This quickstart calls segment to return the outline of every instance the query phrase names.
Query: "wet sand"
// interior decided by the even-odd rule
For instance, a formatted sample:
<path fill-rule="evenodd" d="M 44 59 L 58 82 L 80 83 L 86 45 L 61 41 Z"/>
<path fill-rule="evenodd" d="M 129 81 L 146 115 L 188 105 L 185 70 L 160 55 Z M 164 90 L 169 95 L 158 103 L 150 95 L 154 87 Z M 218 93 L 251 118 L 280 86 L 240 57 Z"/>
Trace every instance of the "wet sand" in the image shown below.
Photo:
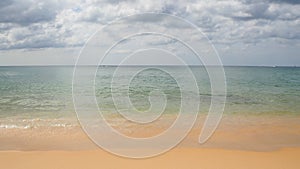
<path fill-rule="evenodd" d="M 0 168 L 16 169 L 21 168 L 46 168 L 59 168 L 63 169 L 90 168 L 193 168 L 218 169 L 222 168 L 235 169 L 259 168 L 266 169 L 286 168 L 291 169 L 300 167 L 300 116 L 294 116 L 289 117 L 283 116 L 247 116 L 249 117 L 235 115 L 234 117 L 230 116 L 225 116 L 219 126 L 215 133 L 205 144 L 201 145 L 197 143 L 203 122 L 204 118 L 199 118 L 193 129 L 184 141 L 175 148 L 166 153 L 156 157 L 145 159 L 130 159 L 118 157 L 107 152 L 96 146 L 85 134 L 80 127 L 75 127 L 69 128 L 63 127 L 41 128 L 17 129 L 0 129 Z M 161 132 L 162 128 L 153 126 L 143 130 L 134 130 L 134 128 L 127 128 L 121 131 L 128 135 L 139 136 L 150 135 Z"/>

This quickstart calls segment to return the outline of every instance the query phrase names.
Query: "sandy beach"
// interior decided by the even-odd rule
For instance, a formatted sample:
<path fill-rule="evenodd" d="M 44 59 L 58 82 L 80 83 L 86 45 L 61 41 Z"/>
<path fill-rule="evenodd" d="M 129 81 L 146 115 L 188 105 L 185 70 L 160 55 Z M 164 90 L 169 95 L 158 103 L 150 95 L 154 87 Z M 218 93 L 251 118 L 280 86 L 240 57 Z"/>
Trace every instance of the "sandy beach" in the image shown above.
<path fill-rule="evenodd" d="M 254 169 L 298 169 L 300 166 L 299 156 L 300 158 L 300 148 L 292 148 L 268 152 L 239 151 L 235 150 L 211 149 L 183 148 L 178 148 L 155 158 L 143 159 L 128 159 L 115 156 L 101 150 L 87 151 L 51 151 L 13 152 L 0 152 L 0 158 L 1 168 L 18 169 L 28 168 L 35 169 L 71 169 L 81 169 L 83 168 L 88 169 L 103 168 L 116 169 L 123 168 L 138 169 L 145 168 L 143 169 L 163 168 L 182 169 L 184 168 L 197 169 L 201 168 L 206 169 Z"/>
<path fill-rule="evenodd" d="M 201 128 L 198 127 L 203 123 L 203 118 L 199 118 L 195 127 L 183 142 L 170 151 L 161 155 L 155 157 L 144 159 L 131 159 L 116 156 L 101 149 L 94 144 L 85 134 L 80 127 L 70 128 L 61 127 L 53 128 L 9 129 L 0 129 L 0 135 L 1 144 L 0 147 L 0 168 L 17 169 L 29 168 L 34 169 L 52 169 L 56 168 L 63 169 L 79 169 L 108 168 L 112 169 L 125 168 L 151 168 L 180 169 L 184 168 L 225 169 L 251 169 L 255 168 L 260 169 L 298 169 L 300 166 L 300 148 L 299 146 L 300 134 L 299 116 L 290 117 L 280 116 L 249 116 L 249 117 L 234 115 L 236 116 L 225 116 L 222 121 L 218 129 L 209 141 L 202 145 L 197 143 L 197 139 Z M 137 131 L 131 135 L 139 135 Z M 152 130 L 160 131 L 158 129 L 150 128 Z"/>

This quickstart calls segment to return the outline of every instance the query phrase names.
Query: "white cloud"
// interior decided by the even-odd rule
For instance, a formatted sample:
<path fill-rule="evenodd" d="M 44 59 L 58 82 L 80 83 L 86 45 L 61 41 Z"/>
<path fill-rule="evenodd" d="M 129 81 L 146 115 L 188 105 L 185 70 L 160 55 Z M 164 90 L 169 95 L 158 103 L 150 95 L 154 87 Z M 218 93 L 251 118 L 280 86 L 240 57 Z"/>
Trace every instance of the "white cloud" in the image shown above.
<path fill-rule="evenodd" d="M 231 44 L 237 42 L 258 42 L 266 38 L 274 38 L 276 37 L 290 40 L 299 38 L 297 28 L 299 28 L 300 9 L 300 5 L 294 4 L 298 1 L 246 1 L 230 0 L 210 1 L 206 0 L 198 1 L 154 1 L 150 0 L 138 1 L 107 1 L 91 0 L 65 1 L 55 0 L 45 1 L 27 0 L 18 2 L 11 0 L 1 1 L 0 16 L 0 28 L 2 36 L 7 36 L 7 40 L 1 40 L 1 49 L 20 48 L 61 47 L 68 46 L 76 46 L 81 45 L 87 40 L 89 36 L 101 26 L 119 17 L 145 12 L 161 12 L 173 14 L 185 18 L 199 26 L 215 43 L 226 43 Z M 146 22 L 150 18 L 146 18 L 142 21 Z"/>
<path fill-rule="evenodd" d="M 175 15 L 184 18 L 198 26 L 212 41 L 216 45 L 224 46 L 224 51 L 230 50 L 230 46 L 236 44 L 244 44 L 244 48 L 262 43 L 268 43 L 272 40 L 272 45 L 276 44 L 299 47 L 300 35 L 300 3 L 296 0 L 202 0 L 198 1 L 194 0 L 187 1 L 181 0 L 169 0 L 161 1 L 145 0 L 141 1 L 135 0 L 46 0 L 42 1 L 36 0 L 24 0 L 20 1 L 10 0 L 2 0 L 0 3 L 0 50 L 24 49 L 45 48 L 60 48 L 77 47 L 82 46 L 91 35 L 102 26 L 117 18 L 129 15 L 147 12 L 161 12 Z M 139 18 L 141 22 L 156 22 L 161 18 Z M 175 29 L 186 29 L 181 25 L 172 25 L 172 23 L 165 24 Z M 132 24 L 138 20 L 131 20 Z"/>

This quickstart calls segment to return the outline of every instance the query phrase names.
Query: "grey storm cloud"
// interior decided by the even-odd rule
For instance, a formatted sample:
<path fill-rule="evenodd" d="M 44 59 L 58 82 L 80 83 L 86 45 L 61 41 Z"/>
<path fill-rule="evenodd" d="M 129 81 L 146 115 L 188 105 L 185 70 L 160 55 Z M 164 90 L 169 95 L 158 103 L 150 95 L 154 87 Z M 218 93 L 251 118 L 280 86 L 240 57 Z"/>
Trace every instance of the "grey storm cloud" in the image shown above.
<path fill-rule="evenodd" d="M 272 2 L 276 3 L 280 3 L 295 4 L 300 4 L 300 1 L 298 0 L 242 0 L 243 2 L 247 4 L 252 3 L 263 2 L 268 3 L 266 2 L 272 3 Z"/>
<path fill-rule="evenodd" d="M 22 1 L 12 0 L 2 0 L 0 3 L 0 23 L 14 23 L 22 25 L 28 25 L 32 23 L 44 22 L 48 22 L 54 19 L 55 19 L 57 13 L 59 9 L 59 4 L 51 1 L 37 1 L 26 0 Z"/>
<path fill-rule="evenodd" d="M 294 44 L 293 40 L 300 40 L 299 34 L 300 20 L 300 0 L 215 0 L 185 1 L 181 0 L 171 1 L 160 1 L 146 0 L 142 1 L 132 0 L 71 0 L 49 0 L 45 1 L 33 0 L 2 0 L 0 3 L 0 49 L 3 50 L 29 48 L 57 48 L 83 45 L 90 36 L 103 25 L 119 17 L 146 12 L 160 12 L 175 15 L 184 18 L 198 26 L 214 43 L 229 44 L 241 42 L 244 43 L 258 43 L 267 39 L 284 39 Z M 157 22 L 162 18 L 140 17 L 135 20 L 131 20 L 131 22 Z M 185 29 L 179 25 L 173 25 L 173 27 Z"/>
<path fill-rule="evenodd" d="M 295 4 L 300 4 L 300 1 L 298 0 L 270 0 L 270 2 L 284 3 Z"/>

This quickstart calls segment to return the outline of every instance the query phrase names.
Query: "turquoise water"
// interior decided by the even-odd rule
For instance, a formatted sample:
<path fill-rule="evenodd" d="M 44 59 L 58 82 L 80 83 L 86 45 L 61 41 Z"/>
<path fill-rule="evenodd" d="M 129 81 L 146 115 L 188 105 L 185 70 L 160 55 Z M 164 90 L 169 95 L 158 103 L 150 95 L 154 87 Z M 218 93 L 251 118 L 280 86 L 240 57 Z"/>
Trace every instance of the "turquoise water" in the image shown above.
<path fill-rule="evenodd" d="M 45 125 L 70 125 L 76 116 L 73 105 L 72 96 L 72 81 L 73 67 L 60 67 L 0 67 L 0 127 L 15 127 L 22 123 L 22 127 L 27 126 L 32 123 L 36 124 L 39 122 Z M 227 114 L 265 114 L 296 115 L 300 114 L 300 68 L 288 67 L 225 67 L 227 83 L 227 98 L 225 112 Z M 168 100 L 165 113 L 171 113 L 178 112 L 181 97 L 179 88 L 174 79 L 168 74 L 156 69 L 149 69 L 138 74 L 132 80 L 128 90 L 131 101 L 137 110 L 144 111 L 150 107 L 148 96 L 153 90 L 158 89 L 164 92 Z M 98 71 L 96 78 L 95 92 L 100 106 L 105 113 L 116 113 L 111 93 L 110 83 L 115 67 L 101 67 Z M 210 83 L 206 72 L 203 67 L 191 67 L 198 82 L 201 99 L 201 104 L 200 113 L 206 113 L 210 102 Z M 136 71 L 137 67 L 124 67 L 120 77 L 126 79 L 130 78 L 130 73 Z M 182 67 L 168 67 L 174 70 L 179 78 L 187 78 L 182 72 Z M 120 95 L 126 94 L 127 90 L 122 89 L 113 91 Z M 194 91 L 188 91 L 192 97 Z"/>

